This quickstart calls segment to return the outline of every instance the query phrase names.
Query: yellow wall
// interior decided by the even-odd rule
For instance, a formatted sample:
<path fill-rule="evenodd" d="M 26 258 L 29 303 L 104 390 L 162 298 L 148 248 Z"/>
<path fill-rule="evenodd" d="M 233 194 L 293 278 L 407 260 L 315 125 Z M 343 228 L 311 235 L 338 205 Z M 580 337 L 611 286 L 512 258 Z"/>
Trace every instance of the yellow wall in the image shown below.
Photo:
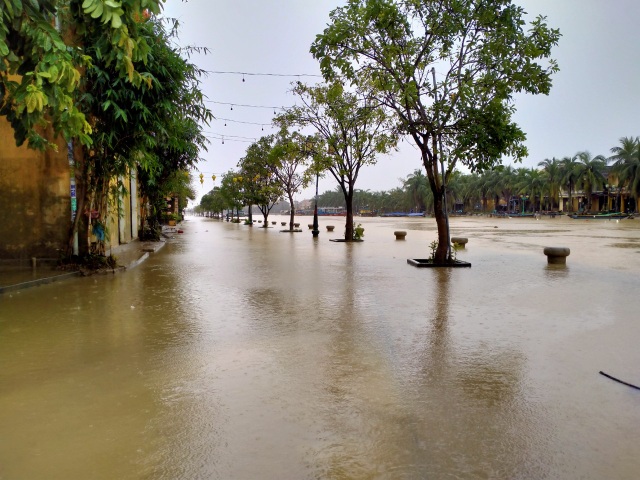
<path fill-rule="evenodd" d="M 24 146 L 16 147 L 11 126 L 4 118 L 0 116 L 0 259 L 57 258 L 61 251 L 66 252 L 71 222 L 70 171 L 66 144 L 63 139 L 58 140 L 58 152 L 49 149 L 45 152 L 35 151 Z M 137 237 L 138 225 L 132 226 L 131 198 L 127 195 L 121 199 L 122 217 L 118 218 L 118 210 L 115 201 L 109 205 L 107 245 L 116 246 L 122 243 L 127 243 Z M 125 177 L 124 182 L 129 191 L 131 183 L 130 177 Z M 139 210 L 132 218 L 139 224 Z M 83 242 L 81 231 L 79 241 Z M 96 241 L 92 234 L 90 241 Z M 140 202 L 134 202 L 137 208 Z"/>
<path fill-rule="evenodd" d="M 4 117 L 0 118 L 0 259 L 22 259 L 32 257 L 57 258 L 59 249 L 65 249 L 71 220 L 70 191 L 70 174 L 66 144 L 61 138 L 58 144 L 58 152 L 51 151 L 40 152 L 29 149 L 25 146 L 16 147 L 12 128 Z"/>

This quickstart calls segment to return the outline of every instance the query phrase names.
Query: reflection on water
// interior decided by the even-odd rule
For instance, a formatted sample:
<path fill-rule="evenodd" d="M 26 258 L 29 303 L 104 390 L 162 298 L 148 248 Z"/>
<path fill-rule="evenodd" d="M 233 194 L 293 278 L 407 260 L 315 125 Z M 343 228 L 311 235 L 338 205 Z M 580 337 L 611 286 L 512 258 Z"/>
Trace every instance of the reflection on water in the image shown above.
<path fill-rule="evenodd" d="M 98 479 L 255 478 L 634 478 L 640 465 L 637 396 L 596 373 L 601 369 L 638 384 L 638 281 L 640 254 L 618 245 L 640 243 L 640 221 L 597 224 L 566 220 L 452 218 L 452 233 L 470 238 L 458 257 L 474 264 L 471 269 L 417 269 L 406 265 L 406 258 L 423 257 L 436 232 L 433 219 L 363 219 L 365 242 L 357 244 L 330 243 L 323 224 L 339 222 L 322 218 L 317 241 L 307 231 L 295 234 L 201 219 L 187 221 L 184 234 L 137 268 L 120 275 L 72 280 L 0 297 L 0 473 L 0 478 Z M 543 246 L 570 246 L 567 266 L 546 265 Z M 392 232 L 400 228 L 409 232 L 405 242 L 396 242 Z"/>

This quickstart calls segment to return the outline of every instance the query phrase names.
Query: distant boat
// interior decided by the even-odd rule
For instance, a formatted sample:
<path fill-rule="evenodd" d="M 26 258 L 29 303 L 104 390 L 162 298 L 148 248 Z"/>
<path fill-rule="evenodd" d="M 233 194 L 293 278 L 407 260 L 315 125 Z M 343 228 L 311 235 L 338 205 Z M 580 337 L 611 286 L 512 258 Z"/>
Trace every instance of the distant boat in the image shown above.
<path fill-rule="evenodd" d="M 632 218 L 632 215 L 619 212 L 615 212 L 611 213 L 586 214 L 573 214 L 568 216 L 573 219 L 583 219 L 587 220 L 596 219 L 623 219 Z"/>
<path fill-rule="evenodd" d="M 387 213 L 383 213 L 379 215 L 382 217 L 424 217 L 426 213 L 422 212 L 417 212 L 413 213 L 405 212 L 391 212 Z"/>

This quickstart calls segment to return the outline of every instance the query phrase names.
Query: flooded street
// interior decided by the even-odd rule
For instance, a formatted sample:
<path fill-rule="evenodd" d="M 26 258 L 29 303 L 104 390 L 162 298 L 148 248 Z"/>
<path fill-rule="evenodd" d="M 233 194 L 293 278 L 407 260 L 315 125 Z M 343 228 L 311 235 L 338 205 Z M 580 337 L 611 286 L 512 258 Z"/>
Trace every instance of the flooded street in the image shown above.
<path fill-rule="evenodd" d="M 135 269 L 116 275 L 74 279 L 0 296 L 0 479 L 429 479 L 434 478 L 636 479 L 640 468 L 640 392 L 599 375 L 600 370 L 640 386 L 640 220 L 604 221 L 553 219 L 451 218 L 452 235 L 470 238 L 457 258 L 473 263 L 470 269 L 420 269 L 408 265 L 405 259 L 428 257 L 428 244 L 436 238 L 434 219 L 358 218 L 365 228 L 364 243 L 349 244 L 328 242 L 344 233 L 344 218 L 321 218 L 318 242 L 306 228 L 310 217 L 298 217 L 305 231 L 293 234 L 189 216 L 182 234 Z M 566 246 L 572 250 L 565 266 L 547 266 L 543 246 Z M 407 241 L 395 241 L 393 230 L 407 230 Z M 326 233 L 325 225 L 336 225 L 334 233 Z"/>

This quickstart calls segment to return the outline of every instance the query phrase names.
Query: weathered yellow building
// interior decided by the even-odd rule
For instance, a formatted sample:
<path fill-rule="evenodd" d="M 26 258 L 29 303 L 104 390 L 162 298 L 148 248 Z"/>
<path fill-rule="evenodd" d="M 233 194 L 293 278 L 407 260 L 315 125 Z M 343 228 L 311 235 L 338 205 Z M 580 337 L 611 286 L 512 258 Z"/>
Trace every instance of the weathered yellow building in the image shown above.
<path fill-rule="evenodd" d="M 71 174 L 72 167 L 66 143 L 61 138 L 58 142 L 58 150 L 36 151 L 23 146 L 16 146 L 11 125 L 0 116 L 0 206 L 0 260 L 22 260 L 32 258 L 58 258 L 61 252 L 66 252 L 70 236 L 72 217 L 72 208 L 75 209 L 75 184 Z M 107 222 L 106 248 L 129 242 L 138 237 L 140 213 L 136 179 L 134 175 L 123 180 L 129 193 L 117 202 L 110 202 L 116 207 L 110 207 Z M 79 242 L 83 242 L 83 234 L 79 233 Z"/>

